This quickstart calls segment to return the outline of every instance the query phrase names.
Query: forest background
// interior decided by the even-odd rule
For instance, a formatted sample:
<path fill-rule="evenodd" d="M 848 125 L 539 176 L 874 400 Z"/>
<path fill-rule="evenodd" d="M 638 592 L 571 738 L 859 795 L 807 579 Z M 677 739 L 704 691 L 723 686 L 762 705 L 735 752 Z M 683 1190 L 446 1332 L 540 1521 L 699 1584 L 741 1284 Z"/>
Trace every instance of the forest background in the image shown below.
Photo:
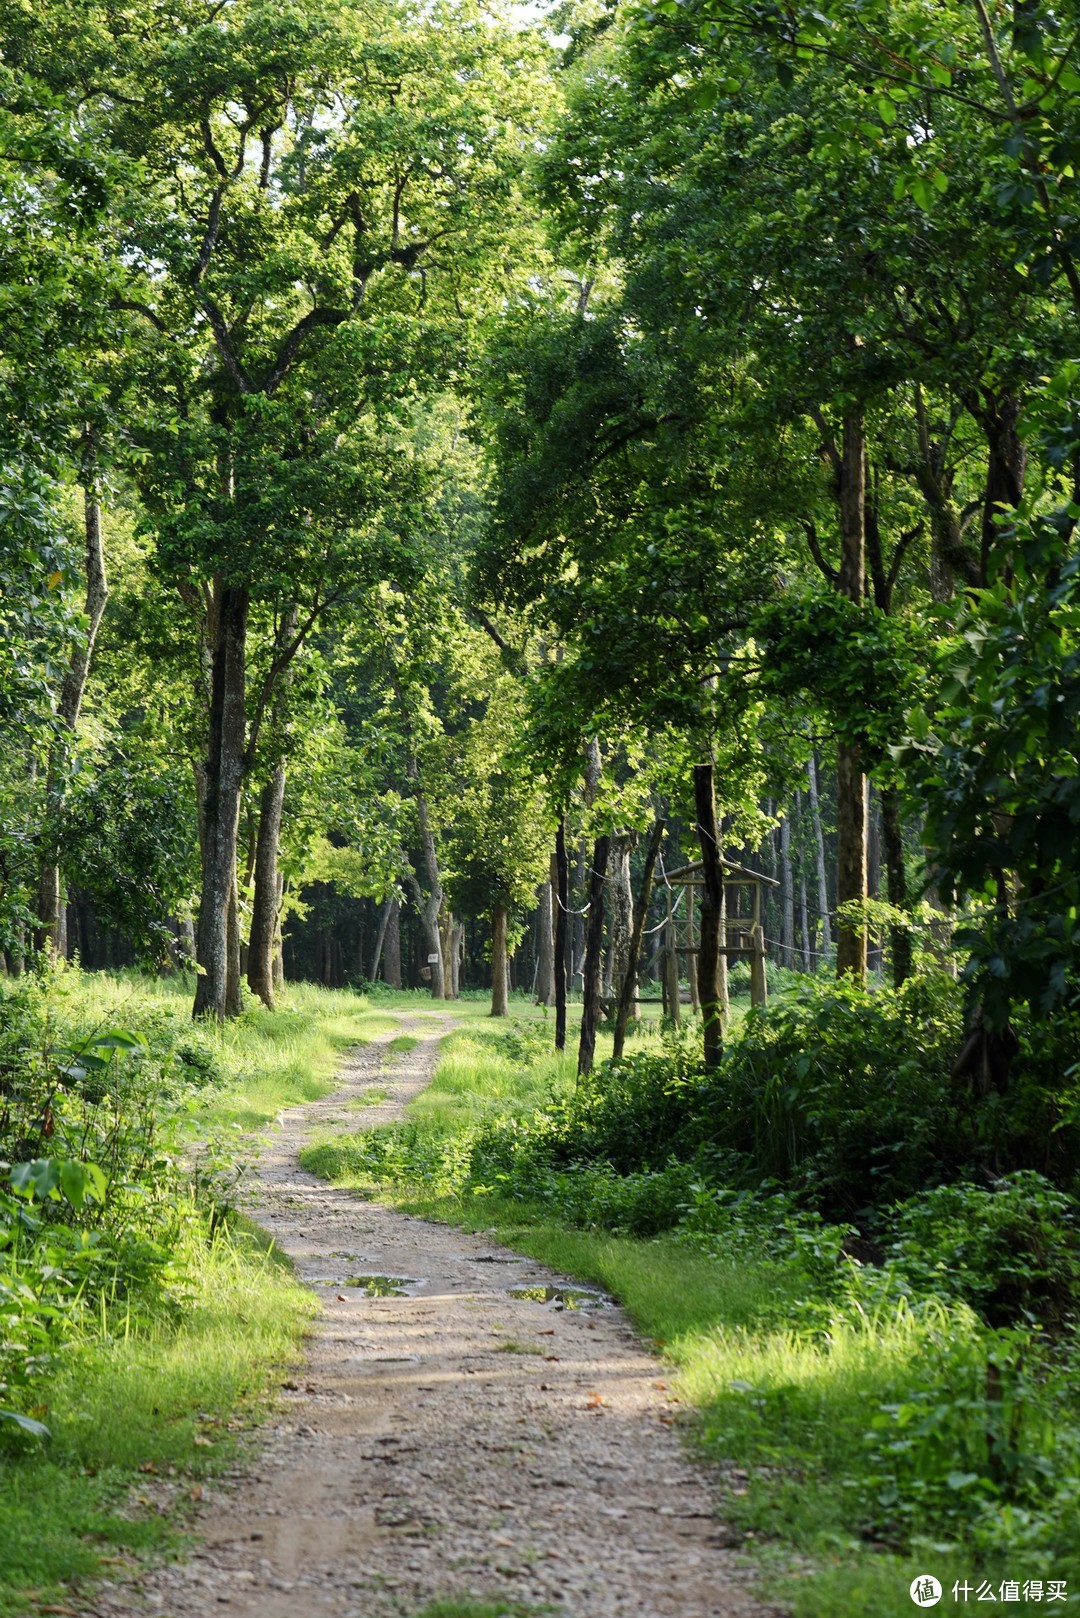
<path fill-rule="evenodd" d="M 0 1411 L 16 1445 L 38 1441 L 51 1344 L 94 1299 L 164 1297 L 181 1172 L 154 1157 L 159 1108 L 200 1111 L 190 1084 L 220 1082 L 223 1050 L 296 1005 L 289 983 L 422 989 L 445 1002 L 482 987 L 499 1019 L 518 997 L 550 1008 L 551 1046 L 575 1045 L 579 1083 L 516 1111 L 341 1150 L 327 1169 L 481 1202 L 506 1193 L 577 1228 L 755 1244 L 814 1273 L 810 1341 L 836 1319 L 908 1320 L 925 1367 L 911 1397 L 870 1396 L 857 1454 L 828 1463 L 868 1542 L 900 1555 L 929 1532 L 987 1555 L 1067 1553 L 1080 1429 L 1063 1417 L 1075 1381 L 1080 923 L 1076 518 L 1080 515 L 1080 14 L 1073 0 L 791 6 L 706 0 L 560 6 L 544 18 L 465 3 L 5 3 L 0 6 L 0 963 L 3 1348 Z M 165 981 L 120 1016 L 103 970 Z M 210 1230 L 225 1172 L 194 1188 L 191 1219 Z M 190 989 L 197 1024 L 185 1030 L 176 997 Z M 616 1065 L 593 1066 L 607 1027 Z M 668 1044 L 639 1015 L 659 1006 Z"/>

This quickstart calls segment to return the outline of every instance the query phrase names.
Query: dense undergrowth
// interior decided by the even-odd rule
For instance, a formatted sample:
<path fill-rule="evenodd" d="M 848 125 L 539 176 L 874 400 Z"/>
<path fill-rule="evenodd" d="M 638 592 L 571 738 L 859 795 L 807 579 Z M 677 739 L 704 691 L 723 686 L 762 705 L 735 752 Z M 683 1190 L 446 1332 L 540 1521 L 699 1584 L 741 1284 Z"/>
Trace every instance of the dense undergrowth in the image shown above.
<path fill-rule="evenodd" d="M 0 1608 L 0 1615 L 31 1610 L 98 1568 L 105 1554 L 163 1545 L 176 1533 L 176 1514 L 159 1508 L 186 1500 L 202 1476 L 224 1465 L 276 1369 L 292 1356 L 311 1313 L 310 1296 L 234 1209 L 243 1160 L 242 1130 L 267 1121 L 282 1105 L 325 1093 L 342 1050 L 392 1026 L 358 995 L 303 989 L 275 1014 L 254 1007 L 228 1028 L 191 1025 L 191 983 L 66 972 L 46 977 L 28 976 L 0 988 Z"/>
<path fill-rule="evenodd" d="M 327 1140 L 309 1150 L 307 1164 L 331 1178 L 368 1186 L 416 1210 L 495 1230 L 526 1252 L 610 1287 L 682 1368 L 681 1393 L 699 1412 L 698 1437 L 728 1477 L 726 1514 L 782 1566 L 794 1545 L 812 1561 L 783 1584 L 784 1597 L 803 1618 L 860 1610 L 882 1615 L 911 1611 L 908 1583 L 921 1570 L 977 1588 L 1010 1580 L 1063 1581 L 1080 1600 L 1080 1360 L 1074 1331 L 1080 1292 L 1080 1214 L 1070 1174 L 1076 1162 L 1075 1084 L 1047 1081 L 1039 1029 L 1021 1031 L 1023 1046 L 1009 1094 L 975 1099 L 950 1078 L 960 1026 L 959 991 L 947 978 L 922 978 L 898 993 L 806 982 L 742 1024 L 719 1074 L 706 1078 L 688 1041 L 642 1050 L 578 1083 L 533 1028 L 454 1035 L 433 1084 L 402 1126 Z"/>

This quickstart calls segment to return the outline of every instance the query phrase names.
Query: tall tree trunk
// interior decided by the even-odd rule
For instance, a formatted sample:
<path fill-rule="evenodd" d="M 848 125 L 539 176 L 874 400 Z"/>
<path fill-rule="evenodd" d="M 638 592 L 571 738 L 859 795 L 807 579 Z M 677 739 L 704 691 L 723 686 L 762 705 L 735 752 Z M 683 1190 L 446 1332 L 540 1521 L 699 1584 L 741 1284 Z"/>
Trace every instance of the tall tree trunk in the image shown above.
<path fill-rule="evenodd" d="M 858 750 L 841 742 L 838 749 L 837 824 L 838 828 L 837 909 L 850 902 L 864 902 L 867 890 L 867 840 L 865 779 Z M 837 921 L 837 976 L 849 975 L 865 984 L 867 971 L 867 933 L 864 921 L 845 919 L 841 914 Z"/>
<path fill-rule="evenodd" d="M 492 997 L 491 1016 L 504 1018 L 508 1013 L 507 908 L 502 904 L 496 904 L 492 911 Z"/>
<path fill-rule="evenodd" d="M 885 861 L 887 894 L 890 904 L 904 910 L 908 909 L 908 901 L 902 825 L 898 794 L 895 788 L 884 788 L 881 793 L 881 818 L 882 840 Z M 912 972 L 912 939 L 908 929 L 898 926 L 890 929 L 890 952 L 894 986 L 899 987 Z"/>
<path fill-rule="evenodd" d="M 401 944 L 400 931 L 400 902 L 395 898 L 391 905 L 386 932 L 384 951 L 384 981 L 392 988 L 398 990 L 402 988 Z"/>
<path fill-rule="evenodd" d="M 451 947 L 451 963 L 450 970 L 452 998 L 456 1000 L 460 997 L 461 968 L 464 960 L 465 942 L 465 928 L 463 923 L 455 923 L 452 934 Z"/>
<path fill-rule="evenodd" d="M 249 602 L 245 588 L 217 585 L 211 629 L 212 670 L 207 753 L 203 771 L 204 790 L 203 813 L 204 838 L 197 947 L 199 969 L 193 1015 L 225 1019 L 239 990 L 238 929 L 234 927 L 235 953 L 230 947 L 229 915 L 236 884 L 237 839 L 245 761 L 246 634 Z M 235 991 L 230 983 L 230 967 L 234 975 Z"/>
<path fill-rule="evenodd" d="M 443 982 L 442 999 L 453 999 L 453 967 L 452 962 L 455 925 L 453 914 L 446 906 L 445 901 L 440 917 L 440 945 L 443 968 Z"/>
<path fill-rule="evenodd" d="M 428 886 L 427 894 L 423 892 L 416 874 L 410 869 L 407 876 L 407 881 L 414 898 L 420 921 L 428 958 L 425 964 L 431 969 L 430 983 L 432 998 L 443 999 L 443 955 L 440 923 L 443 901 L 443 892 L 434 837 L 425 795 L 418 789 L 416 795 L 416 802 L 423 863 Z M 414 762 L 409 769 L 413 779 L 418 779 Z"/>
<path fill-rule="evenodd" d="M 569 892 L 565 815 L 559 819 L 556 835 L 555 864 L 555 931 L 554 964 L 556 1023 L 555 1030 L 555 1049 L 563 1052 L 566 1042 L 568 974 L 567 967 L 567 953 L 570 937 L 567 919 Z"/>
<path fill-rule="evenodd" d="M 797 821 L 799 828 L 799 842 L 800 852 L 798 893 L 802 966 L 804 972 L 811 971 L 812 955 L 812 939 L 809 925 L 807 884 L 805 866 L 805 823 L 802 791 L 796 788 L 795 799 Z"/>
<path fill-rule="evenodd" d="M 240 917 L 240 905 L 237 876 L 234 864 L 233 877 L 227 912 L 227 961 L 226 1016 L 230 1019 L 240 1016 L 243 1010 L 242 987 L 242 947 Z"/>
<path fill-rule="evenodd" d="M 858 412 L 844 417 L 839 490 L 839 508 L 841 552 L 838 589 L 852 601 L 862 603 L 865 593 L 866 462 L 864 424 Z M 849 903 L 863 903 L 867 893 L 867 842 L 865 777 L 858 748 L 842 741 L 838 747 L 838 821 L 837 908 Z M 848 975 L 865 984 L 867 969 L 867 934 L 864 920 L 838 917 L 837 975 Z"/>
<path fill-rule="evenodd" d="M 606 834 L 595 841 L 589 889 L 589 909 L 583 975 L 583 1007 L 578 1059 L 578 1073 L 583 1076 L 591 1072 L 595 1053 L 595 1042 L 600 1010 L 604 918 L 604 892 L 610 839 Z"/>
<path fill-rule="evenodd" d="M 809 804 L 814 844 L 817 893 L 817 904 L 821 926 L 821 955 L 826 958 L 831 954 L 832 942 L 829 907 L 829 898 L 824 835 L 820 810 L 818 762 L 816 752 L 811 750 L 807 763 Z"/>
<path fill-rule="evenodd" d="M 249 938 L 247 979 L 250 988 L 270 1010 L 274 1008 L 273 964 L 277 929 L 278 899 L 278 859 L 282 813 L 286 781 L 286 765 L 283 759 L 278 761 L 260 796 L 258 826 L 255 851 L 253 902 Z"/>
<path fill-rule="evenodd" d="M 586 874 L 588 866 L 588 846 L 583 842 L 577 848 L 573 884 L 574 905 L 568 917 L 570 941 L 567 981 L 569 991 L 573 990 L 575 976 L 582 976 L 582 987 L 584 991 L 583 973 L 586 944 L 586 921 L 579 900 L 586 891 Z"/>
<path fill-rule="evenodd" d="M 666 824 L 662 818 L 656 818 L 647 847 L 638 901 L 634 914 L 615 1025 L 613 1056 L 617 1060 L 623 1056 L 627 1028 L 636 996 L 639 959 L 651 896 L 655 868 Z"/>
<path fill-rule="evenodd" d="M 609 924 L 609 964 L 605 992 L 608 997 L 613 996 L 625 980 L 634 920 L 634 911 L 630 865 L 632 838 L 629 833 L 620 833 L 611 840 L 608 870 L 608 889 L 611 901 Z"/>
<path fill-rule="evenodd" d="M 779 848 L 781 920 L 781 942 L 780 959 L 782 966 L 794 968 L 794 876 L 791 849 L 791 818 L 785 813 L 779 828 Z"/>
<path fill-rule="evenodd" d="M 373 983 L 378 980 L 384 945 L 391 909 L 395 901 L 391 897 L 383 904 L 381 912 L 372 954 L 370 970 L 368 974 L 369 980 Z"/>
<path fill-rule="evenodd" d="M 877 900 L 880 890 L 881 845 L 878 800 L 868 780 L 867 785 L 867 836 L 868 840 L 867 863 L 867 890 L 869 898 Z M 879 935 L 868 943 L 868 971 L 881 972 L 883 956 L 882 943 Z"/>
<path fill-rule="evenodd" d="M 538 927 L 538 954 L 536 996 L 537 1003 L 547 1006 L 554 1004 L 555 994 L 555 954 L 553 920 L 553 885 L 557 878 L 553 854 L 549 877 L 540 884 L 538 892 L 539 904 L 537 923 Z"/>
<path fill-rule="evenodd" d="M 282 920 L 284 893 L 284 879 L 279 866 L 277 885 L 277 891 L 275 913 L 274 944 L 272 960 L 272 979 L 275 995 L 284 991 L 285 978 Z"/>
<path fill-rule="evenodd" d="M 84 488 L 85 592 L 86 633 L 73 648 L 61 688 L 56 717 L 58 732 L 50 748 L 45 791 L 45 820 L 46 843 L 39 869 L 37 912 L 38 925 L 33 936 L 36 948 L 57 956 L 61 915 L 61 888 L 59 864 L 59 821 L 63 805 L 66 764 L 65 753 L 72 741 L 80 713 L 96 638 L 109 594 L 102 538 L 101 508 L 95 483 L 90 478 Z"/>
<path fill-rule="evenodd" d="M 719 1066 L 722 1054 L 724 1007 L 724 986 L 721 981 L 721 956 L 725 927 L 725 905 L 719 828 L 716 815 L 714 770 L 711 762 L 694 766 L 695 812 L 702 857 L 703 881 L 700 916 L 701 932 L 698 960 L 698 985 L 704 1025 L 704 1057 L 706 1069 L 712 1071 Z"/>

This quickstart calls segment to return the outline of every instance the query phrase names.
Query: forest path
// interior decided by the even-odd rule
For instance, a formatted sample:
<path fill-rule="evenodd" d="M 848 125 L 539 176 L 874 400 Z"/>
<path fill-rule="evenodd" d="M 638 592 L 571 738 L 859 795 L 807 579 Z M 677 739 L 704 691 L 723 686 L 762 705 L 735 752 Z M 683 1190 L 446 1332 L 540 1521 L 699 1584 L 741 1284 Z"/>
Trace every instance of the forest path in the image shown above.
<path fill-rule="evenodd" d="M 254 1170 L 250 1208 L 323 1301 L 309 1353 L 249 1466 L 207 1488 L 194 1524 L 199 1543 L 188 1559 L 102 1589 L 93 1605 L 102 1618 L 152 1612 L 167 1618 L 204 1618 L 219 1611 L 249 1618 L 414 1618 L 435 1599 L 503 1600 L 574 1618 L 763 1618 L 745 1563 L 725 1544 L 704 1474 L 688 1462 L 674 1430 L 663 1365 L 647 1354 L 619 1310 L 600 1300 L 577 1308 L 509 1296 L 510 1288 L 572 1288 L 574 1284 L 480 1236 L 403 1215 L 327 1184 L 299 1168 L 298 1150 L 320 1127 L 388 1123 L 431 1080 L 441 1037 L 455 1019 L 436 1013 L 400 1016 L 400 1032 L 420 1036 L 409 1052 L 387 1051 L 389 1036 L 358 1049 L 346 1062 L 334 1094 L 287 1111 Z M 363 1274 L 408 1278 L 403 1296 L 373 1296 L 350 1284 Z M 383 1105 L 362 1105 L 373 1086 L 391 1092 Z"/>

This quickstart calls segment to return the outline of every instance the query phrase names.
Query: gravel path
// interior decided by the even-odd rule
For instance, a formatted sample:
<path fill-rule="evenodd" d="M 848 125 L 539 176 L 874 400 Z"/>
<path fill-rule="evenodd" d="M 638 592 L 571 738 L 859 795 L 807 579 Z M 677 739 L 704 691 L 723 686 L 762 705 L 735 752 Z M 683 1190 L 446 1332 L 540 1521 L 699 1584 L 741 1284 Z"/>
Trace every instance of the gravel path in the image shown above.
<path fill-rule="evenodd" d="M 226 1613 L 251 1618 L 413 1618 L 438 1598 L 505 1600 L 571 1618 L 765 1618 L 750 1590 L 750 1573 L 713 1515 L 707 1477 L 688 1461 L 671 1423 L 674 1411 L 662 1365 L 645 1352 L 620 1311 L 601 1299 L 579 1298 L 574 1309 L 544 1295 L 574 1284 L 484 1238 L 397 1213 L 334 1188 L 299 1168 L 297 1152 L 311 1131 L 391 1121 L 431 1078 L 441 1035 L 453 1019 L 403 1016 L 400 1030 L 421 1036 L 409 1053 L 389 1052 L 381 1040 L 352 1056 L 332 1097 L 289 1110 L 254 1174 L 252 1210 L 320 1296 L 323 1306 L 307 1362 L 283 1390 L 283 1407 L 250 1468 L 208 1489 L 195 1522 L 200 1546 L 190 1558 L 102 1591 L 93 1608 L 104 1617 L 151 1612 L 174 1618 Z M 404 1296 L 373 1296 L 353 1282 L 368 1274 L 405 1278 Z M 376 1085 L 392 1092 L 389 1102 L 360 1110 L 350 1106 Z M 532 1289 L 537 1298 L 513 1298 L 509 1289 Z"/>

